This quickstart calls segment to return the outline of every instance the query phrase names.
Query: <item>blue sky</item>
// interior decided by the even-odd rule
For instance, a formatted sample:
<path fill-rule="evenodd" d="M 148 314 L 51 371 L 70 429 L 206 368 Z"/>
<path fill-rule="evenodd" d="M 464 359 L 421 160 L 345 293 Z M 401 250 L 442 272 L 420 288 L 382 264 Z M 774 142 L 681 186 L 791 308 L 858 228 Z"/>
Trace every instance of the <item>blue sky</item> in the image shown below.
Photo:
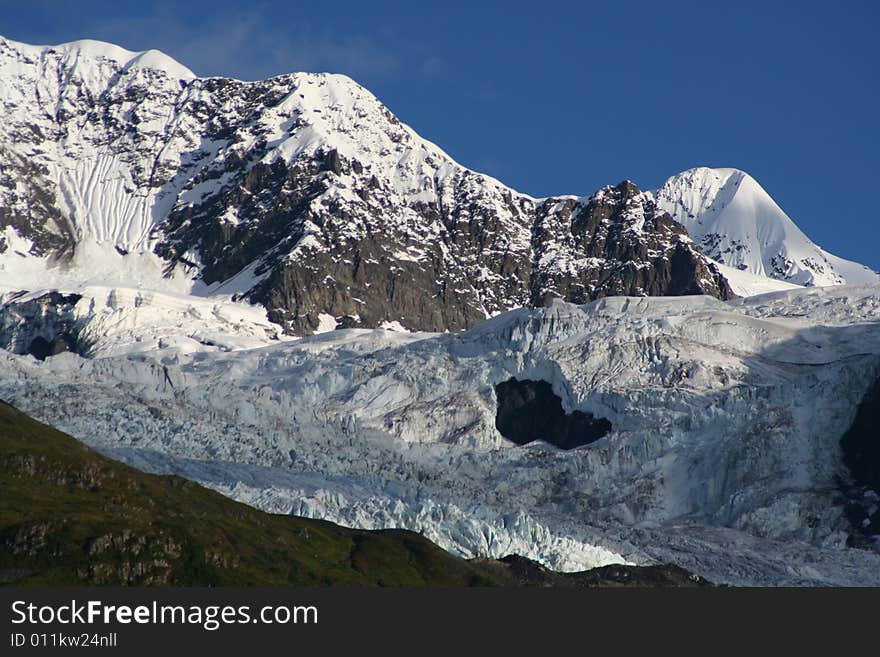
<path fill-rule="evenodd" d="M 344 72 L 370 89 L 404 121 L 465 164 L 532 195 L 587 194 L 605 184 L 629 178 L 644 188 L 653 188 L 678 171 L 698 165 L 740 167 L 753 175 L 812 239 L 830 251 L 880 270 L 880 227 L 875 170 L 880 149 L 880 41 L 876 37 L 880 16 L 876 2 L 691 2 L 462 2 L 249 2 L 209 1 L 133 3 L 101 0 L 12 2 L 0 0 L 0 35 L 32 43 L 58 43 L 84 37 L 108 40 L 133 50 L 159 48 L 202 75 L 226 75 L 250 80 L 297 70 Z"/>

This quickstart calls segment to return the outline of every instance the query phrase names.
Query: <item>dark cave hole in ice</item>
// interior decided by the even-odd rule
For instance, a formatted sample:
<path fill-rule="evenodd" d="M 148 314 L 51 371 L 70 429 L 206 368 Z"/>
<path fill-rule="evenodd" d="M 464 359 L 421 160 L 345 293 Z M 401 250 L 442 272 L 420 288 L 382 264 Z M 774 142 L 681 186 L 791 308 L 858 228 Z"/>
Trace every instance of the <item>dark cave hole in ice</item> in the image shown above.
<path fill-rule="evenodd" d="M 553 392 L 551 384 L 540 380 L 519 380 L 512 378 L 495 386 L 497 400 L 496 427 L 504 437 L 520 445 L 526 444 L 536 440 L 542 440 L 562 449 L 570 449 L 592 443 L 609 433 L 612 428 L 610 421 L 604 418 L 596 418 L 592 414 L 576 410 L 569 414 L 564 413 L 560 397 Z"/>
<path fill-rule="evenodd" d="M 860 404 L 853 422 L 840 441 L 844 462 L 852 477 L 853 489 L 849 491 L 850 495 L 856 494 L 847 507 L 847 514 L 855 530 L 868 540 L 861 539 L 855 536 L 851 537 L 850 544 L 856 547 L 870 547 L 877 549 L 874 538 L 880 534 L 880 379 L 878 379 L 865 395 Z"/>

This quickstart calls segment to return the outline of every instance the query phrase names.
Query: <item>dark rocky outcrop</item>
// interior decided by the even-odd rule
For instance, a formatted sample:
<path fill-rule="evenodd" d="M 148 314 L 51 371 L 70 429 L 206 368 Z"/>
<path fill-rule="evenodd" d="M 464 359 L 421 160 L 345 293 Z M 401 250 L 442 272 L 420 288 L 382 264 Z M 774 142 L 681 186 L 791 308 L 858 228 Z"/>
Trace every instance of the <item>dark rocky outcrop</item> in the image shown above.
<path fill-rule="evenodd" d="M 503 569 L 522 586 L 548 586 L 581 588 L 604 587 L 666 587 L 689 588 L 714 586 L 709 581 L 675 565 L 661 564 L 650 566 L 631 566 L 616 564 L 596 568 L 586 571 L 567 573 L 554 572 L 527 558 L 517 555 L 508 555 L 494 562 L 486 560 L 485 567 L 498 570 Z"/>
<path fill-rule="evenodd" d="M 518 380 L 514 378 L 495 385 L 497 401 L 496 428 L 504 437 L 520 445 L 542 440 L 563 449 L 570 449 L 592 443 L 606 435 L 613 428 L 607 419 L 595 417 L 591 414 L 576 410 L 569 414 L 564 413 L 560 397 L 554 393 L 550 384 L 546 381 Z"/>
<path fill-rule="evenodd" d="M 859 406 L 853 423 L 841 439 L 844 461 L 855 480 L 880 492 L 880 378 L 868 391 Z"/>
<path fill-rule="evenodd" d="M 332 151 L 294 162 L 254 163 L 255 157 L 233 158 L 225 167 L 242 181 L 196 204 L 180 205 L 169 214 L 157 252 L 171 262 L 189 264 L 184 254 L 198 251 L 202 260 L 201 277 L 207 284 L 225 281 L 255 261 L 254 274 L 264 278 L 244 295 L 267 308 L 270 319 L 294 334 L 309 334 L 318 326 L 321 313 L 335 317 L 338 327 L 373 327 L 394 320 L 411 330 L 466 330 L 495 313 L 525 305 L 541 306 L 558 297 L 579 304 L 610 295 L 648 296 L 706 294 L 727 300 L 734 296 L 726 280 L 688 238 L 685 230 L 630 181 L 601 190 L 587 199 L 548 199 L 538 205 L 510 195 L 503 216 L 485 199 L 473 196 L 474 174 L 465 174 L 451 194 L 458 204 L 425 203 L 399 207 L 400 200 L 373 176 L 356 174 L 361 164 Z M 339 171 L 352 174 L 365 203 L 318 202 L 335 184 Z M 528 249 L 514 250 L 508 245 L 511 224 L 532 238 Z M 390 219 L 398 212 L 419 223 L 404 227 Z M 239 222 L 234 226 L 216 220 L 232 208 Z M 439 239 L 422 235 L 432 224 L 441 226 Z M 310 246 L 298 246 L 308 236 Z"/>
<path fill-rule="evenodd" d="M 537 263 L 546 263 L 535 268 L 530 281 L 530 304 L 536 306 L 544 305 L 553 298 L 562 298 L 568 302 L 583 303 L 607 296 L 672 296 L 708 294 L 725 300 L 735 296 L 728 283 L 715 266 L 704 257 L 690 240 L 685 229 L 666 213 L 658 209 L 653 197 L 643 193 L 629 180 L 614 186 L 607 186 L 585 200 L 549 200 L 538 206 L 535 231 Z M 565 255 L 572 260 L 573 266 L 559 267 L 542 255 L 541 243 L 561 241 L 566 245 Z"/>
<path fill-rule="evenodd" d="M 17 190 L 16 202 L 0 202 L 0 253 L 5 252 L 9 247 L 1 233 L 7 226 L 12 227 L 18 234 L 31 242 L 29 253 L 36 256 L 50 255 L 55 261 L 64 261 L 72 255 L 75 244 L 74 230 L 70 219 L 57 207 L 55 198 L 51 192 L 53 184 L 49 182 L 49 172 L 46 167 L 38 164 L 0 143 L 0 190 Z"/>
<path fill-rule="evenodd" d="M 682 227 L 661 211 L 630 182 L 604 189 L 586 201 L 549 199 L 536 208 L 521 207 L 515 216 L 532 236 L 531 250 L 516 253 L 503 245 L 502 238 L 509 230 L 502 219 L 487 213 L 476 204 L 466 211 L 467 221 L 459 218 L 462 208 L 417 207 L 427 221 L 440 220 L 445 227 L 442 240 L 420 242 L 416 248 L 424 255 L 417 260 L 399 256 L 414 245 L 410 236 L 389 231 L 384 209 L 366 219 L 343 205 L 327 207 L 328 216 L 315 216 L 309 195 L 316 190 L 289 186 L 285 194 L 274 194 L 275 184 L 252 196 L 256 213 L 275 203 L 287 202 L 304 209 L 301 214 L 282 212 L 287 227 L 276 232 L 270 217 L 255 225 L 253 236 L 235 236 L 230 247 L 217 240 L 218 262 L 229 266 L 231 255 L 253 242 L 250 254 L 216 278 L 220 281 L 248 259 L 263 254 L 264 262 L 256 271 L 270 274 L 248 294 L 250 299 L 268 307 L 270 319 L 299 335 L 316 329 L 320 313 L 332 315 L 340 326 L 375 327 L 386 321 L 398 321 L 408 329 L 437 331 L 470 329 L 491 314 L 522 306 L 542 306 L 557 298 L 581 304 L 609 295 L 647 296 L 709 294 L 726 300 L 734 296 L 726 280 L 689 239 Z M 300 240 L 305 226 L 321 226 L 316 247 L 299 250 L 298 257 L 273 262 L 274 244 L 292 245 Z M 355 240 L 339 236 L 364 220 L 368 224 L 363 236 Z M 373 200 L 382 204 L 383 189 L 372 189 Z M 195 247 L 187 240 L 184 249 Z"/>

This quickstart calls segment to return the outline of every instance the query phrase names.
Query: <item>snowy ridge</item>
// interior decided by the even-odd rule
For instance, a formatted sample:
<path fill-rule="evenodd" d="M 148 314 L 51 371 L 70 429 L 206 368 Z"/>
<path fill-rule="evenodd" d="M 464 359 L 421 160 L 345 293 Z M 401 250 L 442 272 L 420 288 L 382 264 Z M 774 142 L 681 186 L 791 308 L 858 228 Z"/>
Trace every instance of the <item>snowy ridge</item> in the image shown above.
<path fill-rule="evenodd" d="M 3 184 L 3 245 L 0 249 L 0 283 L 7 288 L 37 288 L 54 279 L 60 287 L 77 284 L 85 275 L 93 280 L 127 277 L 123 284 L 181 291 L 180 280 L 167 280 L 161 275 L 165 264 L 151 252 L 149 241 L 162 196 L 148 181 L 163 165 L 161 153 L 153 154 L 153 146 L 167 130 L 169 117 L 160 105 L 146 106 L 136 100 L 148 91 L 163 102 L 174 102 L 187 82 L 196 78 L 192 72 L 157 51 L 134 53 L 106 43 L 85 40 L 54 47 L 29 46 L 0 38 L 0 98 L 6 118 L 0 128 Z M 103 104 L 139 123 L 137 133 L 113 132 L 114 123 L 97 113 Z M 179 166 L 180 160 L 171 154 L 164 165 Z M 151 272 L 144 280 L 137 272 Z M 43 212 L 35 212 L 35 200 Z"/>
<path fill-rule="evenodd" d="M 880 376 L 880 289 L 872 286 L 798 289 L 724 303 L 707 297 L 603 299 L 580 307 L 559 302 L 543 309 L 509 311 L 461 334 L 420 334 L 353 329 L 255 349 L 194 351 L 174 345 L 127 355 L 116 344 L 88 359 L 65 353 L 42 362 L 5 353 L 0 364 L 0 397 L 139 468 L 185 475 L 263 509 L 317 516 L 356 526 L 417 528 L 458 554 L 499 556 L 513 549 L 555 568 L 576 569 L 616 560 L 638 563 L 674 561 L 716 581 L 752 584 L 879 584 L 880 555 L 845 547 L 851 531 L 839 482 L 844 477 L 839 441 L 866 389 Z M 495 384 L 512 377 L 548 380 L 566 409 L 591 412 L 612 422 L 612 433 L 589 446 L 565 452 L 540 443 L 519 448 L 500 436 L 494 424 Z"/>
<path fill-rule="evenodd" d="M 38 59 L 44 57 L 48 50 L 60 53 L 65 59 L 75 62 L 81 59 L 88 61 L 87 67 L 97 61 L 108 60 L 124 70 L 140 68 L 164 71 L 169 77 L 187 80 L 197 77 L 193 72 L 172 58 L 155 49 L 138 52 L 130 51 L 114 44 L 90 39 L 84 39 L 52 46 L 42 45 L 32 45 L 7 39 L 3 39 L 7 44 L 28 57 Z"/>
<path fill-rule="evenodd" d="M 391 190 L 402 213 L 385 218 L 415 229 L 411 205 L 440 197 L 452 206 L 454 189 L 463 185 L 491 193 L 485 197 L 497 212 L 511 194 L 526 199 L 487 176 L 466 171 L 433 145 L 396 120 L 373 95 L 343 75 L 299 73 L 253 84 L 223 79 L 197 79 L 192 72 L 157 51 L 134 53 L 110 44 L 85 40 L 54 46 L 31 46 L 0 38 L 0 78 L 5 80 L 0 97 L 8 116 L 0 132 L 5 147 L 33 162 L 55 195 L 55 204 L 73 226 L 49 226 L 49 231 L 61 237 L 65 231 L 74 233 L 76 247 L 100 244 L 114 267 L 128 269 L 132 263 L 120 261 L 117 249 L 151 259 L 159 236 L 152 233 L 174 207 L 189 208 L 221 190 L 231 177 L 212 173 L 239 155 L 245 156 L 262 145 L 260 163 L 270 165 L 278 159 L 286 164 L 335 152 L 345 161 L 362 161 L 367 174 Z M 351 189 L 352 179 L 343 175 L 337 184 L 312 202 L 318 211 L 334 202 L 364 203 Z M 236 129 L 235 139 L 216 139 L 203 124 L 210 107 L 223 130 Z M 527 249 L 530 236 L 512 222 L 506 226 L 514 243 Z M 10 206 L 25 205 L 27 191 L 18 182 Z M 38 245 L 22 243 L 17 250 L 26 255 L 46 255 Z M 320 243 L 309 240 L 308 229 L 289 254 Z M 94 250 L 74 263 L 86 270 L 93 263 Z M 231 206 L 221 220 L 234 225 L 240 220 Z M 7 248 L 2 255 L 8 270 L 17 261 Z M 105 102 L 106 116 L 90 110 L 95 101 Z M 349 237 L 358 237 L 361 229 L 352 224 Z M 237 94 L 257 96 L 250 104 Z M 236 125 L 247 114 L 251 120 L 240 127 Z M 198 263 L 198 252 L 186 254 Z M 19 241 L 29 235 L 18 229 Z M 162 280 L 150 280 L 153 288 Z"/>
<path fill-rule="evenodd" d="M 863 266 L 837 257 L 816 246 L 794 223 L 754 179 L 740 170 L 728 168 L 713 169 L 700 167 L 673 176 L 655 194 L 659 205 L 687 228 L 688 232 L 710 257 L 728 266 L 754 274 L 800 285 L 816 286 L 872 283 L 880 281 L 880 275 Z"/>

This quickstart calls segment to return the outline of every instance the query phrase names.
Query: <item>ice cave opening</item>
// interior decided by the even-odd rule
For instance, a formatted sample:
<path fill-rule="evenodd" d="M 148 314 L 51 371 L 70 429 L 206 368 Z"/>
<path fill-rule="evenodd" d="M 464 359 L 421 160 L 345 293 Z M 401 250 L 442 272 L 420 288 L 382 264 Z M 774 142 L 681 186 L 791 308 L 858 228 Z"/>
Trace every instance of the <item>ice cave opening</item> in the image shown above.
<path fill-rule="evenodd" d="M 496 385 L 497 409 L 495 426 L 504 437 L 520 445 L 526 444 L 536 440 L 542 440 L 562 449 L 571 449 L 592 443 L 609 433 L 612 427 L 610 421 L 604 418 L 597 418 L 592 414 L 576 410 L 566 415 L 560 397 L 554 393 L 550 383 L 540 380 L 520 380 L 513 378 Z"/>

